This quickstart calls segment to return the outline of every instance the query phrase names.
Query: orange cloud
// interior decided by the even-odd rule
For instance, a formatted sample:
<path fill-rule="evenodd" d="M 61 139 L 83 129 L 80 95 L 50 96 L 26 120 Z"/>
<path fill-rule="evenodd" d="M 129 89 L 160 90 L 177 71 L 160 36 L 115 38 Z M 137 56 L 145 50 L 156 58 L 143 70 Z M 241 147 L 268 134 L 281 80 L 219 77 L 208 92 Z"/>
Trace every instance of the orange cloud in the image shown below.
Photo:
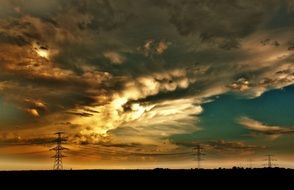
<path fill-rule="evenodd" d="M 26 111 L 30 114 L 35 117 L 39 117 L 40 116 L 38 110 L 36 109 L 27 109 Z"/>

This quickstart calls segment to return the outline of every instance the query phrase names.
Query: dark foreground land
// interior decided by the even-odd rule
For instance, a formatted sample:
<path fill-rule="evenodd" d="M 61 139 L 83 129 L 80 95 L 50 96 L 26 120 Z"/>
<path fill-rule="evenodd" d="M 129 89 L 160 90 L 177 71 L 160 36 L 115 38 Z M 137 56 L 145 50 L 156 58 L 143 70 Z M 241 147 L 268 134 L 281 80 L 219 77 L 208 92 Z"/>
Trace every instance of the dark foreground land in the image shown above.
<path fill-rule="evenodd" d="M 241 168 L 225 169 L 218 169 L 163 169 L 143 170 L 137 169 L 139 170 L 62 170 L 58 171 L 48 170 L 36 170 L 14 171 L 0 171 L 0 178 L 11 177 L 19 178 L 24 177 L 58 177 L 65 177 L 63 178 L 72 177 L 90 177 L 88 178 L 97 177 L 101 178 L 108 177 L 131 177 L 135 178 L 146 177 L 155 177 L 153 178 L 162 177 L 208 177 L 206 176 L 219 177 L 225 176 L 232 177 L 261 177 L 265 176 L 272 177 L 294 177 L 294 169 L 276 168 L 267 168 L 245 169 Z"/>
<path fill-rule="evenodd" d="M 138 189 L 137 184 L 144 187 L 153 189 L 159 185 L 166 187 L 168 186 L 172 187 L 180 185 L 181 189 L 190 189 L 188 187 L 200 184 L 207 187 L 222 186 L 226 187 L 231 186 L 235 189 L 250 188 L 255 187 L 258 183 L 260 187 L 268 186 L 271 187 L 275 186 L 279 189 L 288 189 L 289 185 L 293 189 L 294 179 L 294 169 L 274 168 L 246 169 L 237 168 L 231 169 L 197 169 L 177 170 L 165 169 L 143 170 L 73 170 L 53 171 L 49 170 L 45 171 L 0 171 L 0 182 L 3 184 L 9 184 L 9 186 L 22 186 L 31 187 L 31 185 L 44 184 L 47 186 L 52 186 L 63 183 L 67 186 L 71 186 L 75 187 L 82 184 L 91 186 L 94 185 L 112 187 L 134 187 Z"/>

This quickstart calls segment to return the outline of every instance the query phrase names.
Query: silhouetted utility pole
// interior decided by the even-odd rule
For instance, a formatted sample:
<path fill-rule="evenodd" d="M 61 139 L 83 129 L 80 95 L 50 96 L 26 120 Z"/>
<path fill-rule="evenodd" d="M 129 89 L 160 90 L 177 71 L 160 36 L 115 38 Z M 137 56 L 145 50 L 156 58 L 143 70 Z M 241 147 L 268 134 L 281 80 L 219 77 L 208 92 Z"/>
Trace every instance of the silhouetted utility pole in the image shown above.
<path fill-rule="evenodd" d="M 273 164 L 273 161 L 278 161 L 274 159 L 273 160 L 273 155 L 269 154 L 265 156 L 268 158 L 266 159 L 267 163 L 268 164 L 266 164 L 268 168 L 272 168 L 275 164 Z"/>
<path fill-rule="evenodd" d="M 56 144 L 57 145 L 49 150 L 51 150 L 55 151 L 55 155 L 51 157 L 55 159 L 54 160 L 53 170 L 63 170 L 63 166 L 62 159 L 63 157 L 67 157 L 66 156 L 62 154 L 63 150 L 68 150 L 68 149 L 62 146 L 62 142 L 66 140 L 61 137 L 61 135 L 64 133 L 63 132 L 59 132 L 55 133 L 57 136 L 56 141 L 55 139 Z"/>
<path fill-rule="evenodd" d="M 202 157 L 204 155 L 206 155 L 202 153 L 203 148 L 199 145 L 198 145 L 194 148 L 192 149 L 196 151 L 195 153 L 198 167 L 196 168 L 200 169 L 201 167 L 201 161 L 203 160 Z"/>

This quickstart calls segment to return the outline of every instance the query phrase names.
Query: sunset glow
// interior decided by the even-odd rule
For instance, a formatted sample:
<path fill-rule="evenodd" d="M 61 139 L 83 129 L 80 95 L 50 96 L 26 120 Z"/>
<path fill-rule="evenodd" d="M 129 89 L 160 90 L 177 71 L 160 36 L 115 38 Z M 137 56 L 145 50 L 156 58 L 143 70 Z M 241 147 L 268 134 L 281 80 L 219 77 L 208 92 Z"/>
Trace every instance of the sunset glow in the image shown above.
<path fill-rule="evenodd" d="M 80 169 L 97 168 L 105 169 L 170 168 L 196 168 L 194 147 L 201 146 L 206 154 L 202 166 L 206 168 L 231 167 L 240 165 L 247 167 L 249 159 L 254 160 L 254 167 L 262 167 L 265 154 L 273 154 L 280 166 L 294 168 L 294 137 L 294 5 L 293 0 L 249 0 L 239 1 L 217 0 L 62 0 L 0 0 L 0 170 L 43 169 L 51 169 L 53 164 L 51 148 L 56 144 L 56 132 L 62 131 L 64 147 L 69 149 L 64 151 L 64 169 Z"/>

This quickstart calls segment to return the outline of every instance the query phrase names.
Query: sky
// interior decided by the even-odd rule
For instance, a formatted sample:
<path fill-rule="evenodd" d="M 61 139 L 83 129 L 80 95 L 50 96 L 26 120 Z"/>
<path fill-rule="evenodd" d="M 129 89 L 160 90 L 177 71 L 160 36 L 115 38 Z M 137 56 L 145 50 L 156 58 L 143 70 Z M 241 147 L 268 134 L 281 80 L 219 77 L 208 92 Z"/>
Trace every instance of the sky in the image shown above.
<path fill-rule="evenodd" d="M 288 0 L 104 0 L 0 0 L 0 170 L 52 169 L 54 152 L 48 150 L 54 146 L 55 132 L 64 131 L 64 146 L 70 149 L 63 152 L 66 156 L 63 161 L 65 169 L 94 169 L 175 168 L 195 168 L 197 165 L 194 148 L 201 145 L 204 155 L 200 166 L 207 168 L 231 167 L 236 166 L 248 167 L 251 159 L 254 167 L 263 167 L 266 159 L 265 155 L 272 154 L 277 166 L 294 168 L 294 36 L 294 1 Z"/>

